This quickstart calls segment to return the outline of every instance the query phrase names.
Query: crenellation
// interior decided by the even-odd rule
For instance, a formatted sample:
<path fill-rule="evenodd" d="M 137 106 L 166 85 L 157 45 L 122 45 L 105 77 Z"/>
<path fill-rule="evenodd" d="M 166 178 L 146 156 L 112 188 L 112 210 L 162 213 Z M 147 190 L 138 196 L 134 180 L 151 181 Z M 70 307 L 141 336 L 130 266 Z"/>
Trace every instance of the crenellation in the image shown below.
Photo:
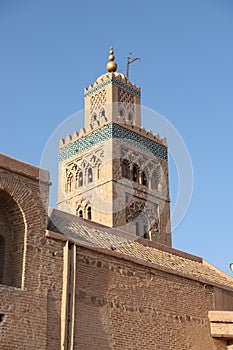
<path fill-rule="evenodd" d="M 77 140 L 78 140 L 79 136 L 79 133 L 76 131 L 75 131 L 72 136 L 71 141 L 73 142 Z"/>
<path fill-rule="evenodd" d="M 164 145 L 167 146 L 167 138 L 166 137 L 162 137 L 161 140 Z"/>
<path fill-rule="evenodd" d="M 148 131 L 147 132 L 147 136 L 151 138 L 153 138 L 153 134 L 151 130 L 150 130 Z"/>
<path fill-rule="evenodd" d="M 65 145 L 68 145 L 72 140 L 72 136 L 68 134 L 65 139 Z"/>
<path fill-rule="evenodd" d="M 85 133 L 86 135 L 86 129 L 85 128 L 81 128 L 79 134 L 80 137 L 84 135 Z"/>
<path fill-rule="evenodd" d="M 59 141 L 59 148 L 60 148 L 64 147 L 65 143 L 65 139 L 63 138 L 62 137 Z"/>

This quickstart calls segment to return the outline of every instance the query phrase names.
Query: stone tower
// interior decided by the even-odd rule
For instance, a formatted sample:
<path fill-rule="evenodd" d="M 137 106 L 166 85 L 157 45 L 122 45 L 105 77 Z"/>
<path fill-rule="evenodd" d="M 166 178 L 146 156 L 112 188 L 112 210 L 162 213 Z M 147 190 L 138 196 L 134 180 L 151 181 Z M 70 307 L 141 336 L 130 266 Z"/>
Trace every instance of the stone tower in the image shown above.
<path fill-rule="evenodd" d="M 59 154 L 58 209 L 70 212 L 86 219 L 101 223 L 110 227 L 116 227 L 133 235 L 143 237 L 166 245 L 171 246 L 170 214 L 169 185 L 168 180 L 168 155 L 166 139 L 145 130 L 141 125 L 140 88 L 131 83 L 126 76 L 116 71 L 117 66 L 114 60 L 114 54 L 111 47 L 107 68 L 108 72 L 97 78 L 94 84 L 84 90 L 85 110 L 85 128 L 60 141 Z"/>

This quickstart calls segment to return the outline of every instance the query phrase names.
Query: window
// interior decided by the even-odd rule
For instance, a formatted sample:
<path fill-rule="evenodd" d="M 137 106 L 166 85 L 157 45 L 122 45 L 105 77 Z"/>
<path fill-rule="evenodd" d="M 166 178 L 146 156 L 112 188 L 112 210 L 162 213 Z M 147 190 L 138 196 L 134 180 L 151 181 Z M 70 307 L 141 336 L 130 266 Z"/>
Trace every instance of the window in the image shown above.
<path fill-rule="evenodd" d="M 67 179 L 67 183 L 66 188 L 67 192 L 71 192 L 72 191 L 72 187 L 73 177 L 72 175 L 69 175 Z"/>
<path fill-rule="evenodd" d="M 5 253 L 5 240 L 3 236 L 1 234 L 0 237 L 0 284 L 3 284 L 4 273 L 4 269 Z"/>
<path fill-rule="evenodd" d="M 143 237 L 146 238 L 147 238 L 147 225 L 144 224 L 143 227 L 143 234 L 144 232 Z"/>
<path fill-rule="evenodd" d="M 133 114 L 130 112 L 128 115 L 128 122 L 131 124 L 133 124 Z"/>
<path fill-rule="evenodd" d="M 92 215 L 91 208 L 90 205 L 87 209 L 87 219 L 90 220 L 92 219 Z"/>
<path fill-rule="evenodd" d="M 105 110 L 103 108 L 101 111 L 101 117 L 105 117 Z"/>
<path fill-rule="evenodd" d="M 126 178 L 129 178 L 130 176 L 130 169 L 129 162 L 127 160 L 123 160 L 122 163 L 122 176 Z"/>
<path fill-rule="evenodd" d="M 138 167 L 135 163 L 133 166 L 133 180 L 134 182 L 138 182 Z"/>
<path fill-rule="evenodd" d="M 93 175 L 92 168 L 89 168 L 88 171 L 88 183 L 91 183 L 93 180 Z"/>
<path fill-rule="evenodd" d="M 140 234 L 139 225 L 137 221 L 136 224 L 136 235 L 139 236 L 140 236 Z"/>
<path fill-rule="evenodd" d="M 81 170 L 79 173 L 79 187 L 83 186 L 83 173 Z"/>
<path fill-rule="evenodd" d="M 119 112 L 120 116 L 123 117 L 124 117 L 124 110 L 121 108 Z"/>
<path fill-rule="evenodd" d="M 158 188 L 158 177 L 156 173 L 157 172 L 153 172 L 151 180 L 151 188 L 155 190 L 159 189 Z"/>
<path fill-rule="evenodd" d="M 146 175 L 144 171 L 142 171 L 141 174 L 141 184 L 143 185 L 147 185 L 147 179 Z"/>
<path fill-rule="evenodd" d="M 83 218 L 83 210 L 80 209 L 78 212 L 78 216 L 82 218 Z"/>

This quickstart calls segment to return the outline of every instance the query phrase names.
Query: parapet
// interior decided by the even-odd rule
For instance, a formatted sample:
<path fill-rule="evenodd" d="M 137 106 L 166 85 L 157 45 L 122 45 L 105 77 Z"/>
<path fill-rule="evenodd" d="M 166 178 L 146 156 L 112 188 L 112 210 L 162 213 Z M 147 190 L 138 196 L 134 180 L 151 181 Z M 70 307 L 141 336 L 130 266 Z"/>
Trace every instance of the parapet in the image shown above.
<path fill-rule="evenodd" d="M 146 131 L 145 127 L 140 127 L 132 125 L 125 124 L 119 123 L 120 126 L 129 130 L 133 130 L 136 133 L 145 137 L 162 145 L 166 147 L 168 147 L 166 137 L 162 137 L 157 133 L 153 134 L 152 130 Z M 61 149 L 66 146 L 88 135 L 94 131 L 92 130 L 98 130 L 102 128 L 108 124 L 109 123 L 107 123 L 100 126 L 98 126 L 94 129 L 92 129 L 87 132 L 85 128 L 81 128 L 79 132 L 75 131 L 71 137 L 71 135 L 67 135 L 65 139 L 61 138 L 59 142 L 59 149 Z"/>
<path fill-rule="evenodd" d="M 98 91 L 98 90 L 111 83 L 132 93 L 138 96 L 140 96 L 140 87 L 138 87 L 134 84 L 132 84 L 126 76 L 121 73 L 116 72 L 114 73 L 110 73 L 104 74 L 97 78 L 93 85 L 90 85 L 84 89 L 84 96 L 86 97 Z"/>
<path fill-rule="evenodd" d="M 4 154 L 0 154 L 0 168 L 7 170 L 32 179 L 37 181 L 41 181 L 48 184 L 49 185 L 51 185 L 50 180 L 50 175 L 48 171 L 29 164 L 23 162 L 5 155 Z"/>

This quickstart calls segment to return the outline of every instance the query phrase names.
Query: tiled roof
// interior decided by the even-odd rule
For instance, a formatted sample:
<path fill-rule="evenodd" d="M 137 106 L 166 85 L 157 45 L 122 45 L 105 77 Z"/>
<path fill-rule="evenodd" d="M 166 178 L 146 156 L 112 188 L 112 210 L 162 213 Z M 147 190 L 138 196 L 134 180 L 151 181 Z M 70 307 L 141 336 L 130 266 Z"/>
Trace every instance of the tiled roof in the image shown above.
<path fill-rule="evenodd" d="M 112 228 L 106 227 L 102 225 L 84 220 L 74 215 L 68 214 L 59 210 L 53 209 L 50 215 L 48 226 L 49 231 L 57 232 L 78 243 L 95 248 L 102 248 L 135 258 L 140 262 L 146 262 L 154 265 L 154 267 L 168 270 L 172 273 L 180 273 L 190 278 L 205 281 L 208 283 L 221 284 L 233 288 L 233 278 L 230 277 L 206 262 L 202 259 L 168 247 L 152 243 L 148 241 Z"/>

